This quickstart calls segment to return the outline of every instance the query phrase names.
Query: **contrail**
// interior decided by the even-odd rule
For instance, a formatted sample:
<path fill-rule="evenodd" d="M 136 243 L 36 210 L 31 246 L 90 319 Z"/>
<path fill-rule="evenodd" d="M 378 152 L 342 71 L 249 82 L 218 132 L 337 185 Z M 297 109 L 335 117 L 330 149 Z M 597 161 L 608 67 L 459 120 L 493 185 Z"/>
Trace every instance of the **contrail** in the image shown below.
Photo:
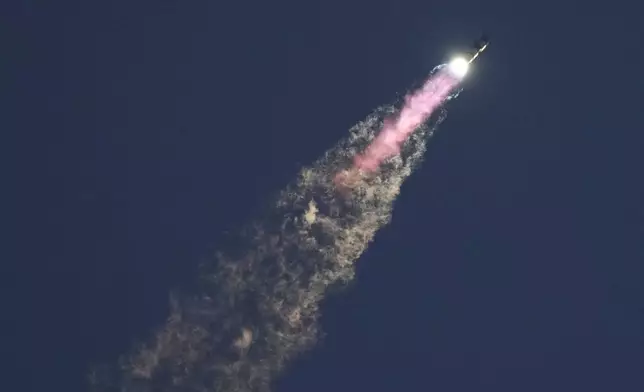
<path fill-rule="evenodd" d="M 396 111 L 392 106 L 380 108 L 350 130 L 349 136 L 312 165 L 301 170 L 296 180 L 279 194 L 274 205 L 263 218 L 251 224 L 240 235 L 243 245 L 238 249 L 229 249 L 217 255 L 216 261 L 202 266 L 198 295 L 175 295 L 171 301 L 171 313 L 167 321 L 148 343 L 121 359 L 119 369 L 95 371 L 91 377 L 96 390 L 149 392 L 166 391 L 220 391 L 233 392 L 268 391 L 271 383 L 288 362 L 301 352 L 313 346 L 321 333 L 318 328 L 319 305 L 329 286 L 347 283 L 353 279 L 355 262 L 372 240 L 377 230 L 389 222 L 393 205 L 403 182 L 421 160 L 427 139 L 445 116 L 445 111 L 439 108 L 458 84 L 437 68 L 421 89 L 407 98 L 396 120 L 383 126 L 384 118 L 392 118 Z M 337 175 L 356 168 L 370 172 L 347 187 L 337 188 Z"/>

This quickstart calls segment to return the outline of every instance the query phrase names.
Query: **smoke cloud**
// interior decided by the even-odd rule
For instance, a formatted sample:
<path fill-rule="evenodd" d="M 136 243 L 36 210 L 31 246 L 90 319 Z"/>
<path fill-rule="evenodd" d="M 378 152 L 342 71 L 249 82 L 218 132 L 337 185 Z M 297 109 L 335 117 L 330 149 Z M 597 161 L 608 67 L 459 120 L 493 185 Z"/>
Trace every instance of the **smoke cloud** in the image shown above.
<path fill-rule="evenodd" d="M 390 221 L 393 204 L 404 181 L 421 160 L 427 139 L 446 114 L 442 108 L 435 112 L 432 119 L 408 137 L 399 154 L 386 159 L 375 173 L 353 178 L 350 184 L 339 188 L 334 180 L 337 174 L 352 167 L 354 157 L 366 148 L 383 125 L 383 120 L 397 112 L 392 105 L 379 109 L 351 129 L 348 136 L 312 165 L 301 170 L 296 180 L 281 192 L 263 217 L 247 226 L 239 236 L 239 243 L 218 254 L 215 261 L 202 265 L 197 295 L 176 295 L 171 298 L 171 315 L 149 342 L 122 358 L 118 368 L 107 371 L 96 371 L 91 375 L 95 390 L 137 392 L 180 391 L 268 391 L 271 383 L 289 361 L 314 345 L 321 334 L 318 325 L 320 303 L 329 287 L 345 284 L 353 279 L 355 262 L 373 239 L 376 232 Z"/>

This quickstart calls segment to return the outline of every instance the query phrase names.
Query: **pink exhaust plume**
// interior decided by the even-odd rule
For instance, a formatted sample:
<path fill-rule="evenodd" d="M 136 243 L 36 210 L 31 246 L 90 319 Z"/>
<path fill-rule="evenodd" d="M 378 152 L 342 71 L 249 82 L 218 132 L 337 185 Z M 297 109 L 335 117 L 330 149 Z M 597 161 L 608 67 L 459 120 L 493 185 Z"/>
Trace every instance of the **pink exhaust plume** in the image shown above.
<path fill-rule="evenodd" d="M 459 80 L 450 75 L 446 70 L 441 70 L 434 76 L 428 79 L 421 88 L 405 98 L 405 104 L 396 119 L 389 118 L 384 123 L 383 129 L 361 155 L 357 155 L 354 160 L 354 167 L 365 172 L 374 172 L 385 159 L 399 153 L 402 144 L 434 111 L 448 96 L 454 87 L 458 84 Z"/>
<path fill-rule="evenodd" d="M 458 85 L 459 80 L 450 74 L 447 69 L 443 69 L 428 79 L 420 89 L 405 97 L 405 103 L 398 116 L 385 119 L 383 127 L 381 131 L 368 146 L 362 154 L 355 155 L 353 167 L 348 170 L 340 172 L 336 177 L 336 184 L 352 187 L 352 183 L 359 181 L 360 173 L 371 173 L 377 170 L 384 160 L 399 153 L 403 143 L 421 124 L 427 120 L 430 116 L 449 95 L 452 90 Z"/>

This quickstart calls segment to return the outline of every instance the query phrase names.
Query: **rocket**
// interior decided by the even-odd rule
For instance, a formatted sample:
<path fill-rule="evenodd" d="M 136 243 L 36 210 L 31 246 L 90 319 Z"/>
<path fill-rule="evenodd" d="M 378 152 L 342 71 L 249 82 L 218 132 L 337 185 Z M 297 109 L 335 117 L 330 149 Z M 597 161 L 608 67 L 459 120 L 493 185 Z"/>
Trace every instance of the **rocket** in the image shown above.
<path fill-rule="evenodd" d="M 474 51 L 470 51 L 470 53 L 466 55 L 461 55 L 456 57 L 452 59 L 448 65 L 448 70 L 451 75 L 459 79 L 463 78 L 467 74 L 470 64 L 486 49 L 490 42 L 486 35 L 482 35 L 480 39 L 475 42 L 473 46 Z"/>
<path fill-rule="evenodd" d="M 469 60 L 467 64 L 470 64 L 486 49 L 490 42 L 486 35 L 482 35 L 481 38 L 474 43 L 474 48 L 476 51 Z"/>

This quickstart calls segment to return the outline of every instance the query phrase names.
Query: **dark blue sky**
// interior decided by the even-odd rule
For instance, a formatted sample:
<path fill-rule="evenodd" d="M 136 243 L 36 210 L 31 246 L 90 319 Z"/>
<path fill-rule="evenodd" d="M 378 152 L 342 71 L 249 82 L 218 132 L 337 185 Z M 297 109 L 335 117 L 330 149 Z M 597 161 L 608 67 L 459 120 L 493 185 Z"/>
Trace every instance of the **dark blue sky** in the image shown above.
<path fill-rule="evenodd" d="M 9 137 L 9 189 L 18 191 L 9 206 L 13 233 L 5 262 L 9 270 L 4 317 L 11 333 L 3 356 L 10 364 L 2 391 L 82 391 L 88 364 L 113 360 L 165 319 L 169 290 L 192 285 L 197 264 L 223 243 L 223 232 L 243 225 L 304 165 L 312 162 L 378 105 L 390 103 L 456 50 L 464 48 L 485 30 L 493 42 L 470 74 L 460 97 L 449 105 L 449 116 L 430 144 L 424 164 L 404 186 L 392 220 L 360 262 L 357 280 L 348 290 L 326 302 L 323 322 L 328 338 L 287 372 L 276 391 L 572 391 L 644 391 L 644 158 L 642 8 L 625 1 L 603 3 L 460 1 L 249 2 L 226 6 L 219 2 L 129 1 L 94 2 L 63 0 L 56 2 L 22 1 L 4 11 L 6 99 L 3 130 Z"/>

